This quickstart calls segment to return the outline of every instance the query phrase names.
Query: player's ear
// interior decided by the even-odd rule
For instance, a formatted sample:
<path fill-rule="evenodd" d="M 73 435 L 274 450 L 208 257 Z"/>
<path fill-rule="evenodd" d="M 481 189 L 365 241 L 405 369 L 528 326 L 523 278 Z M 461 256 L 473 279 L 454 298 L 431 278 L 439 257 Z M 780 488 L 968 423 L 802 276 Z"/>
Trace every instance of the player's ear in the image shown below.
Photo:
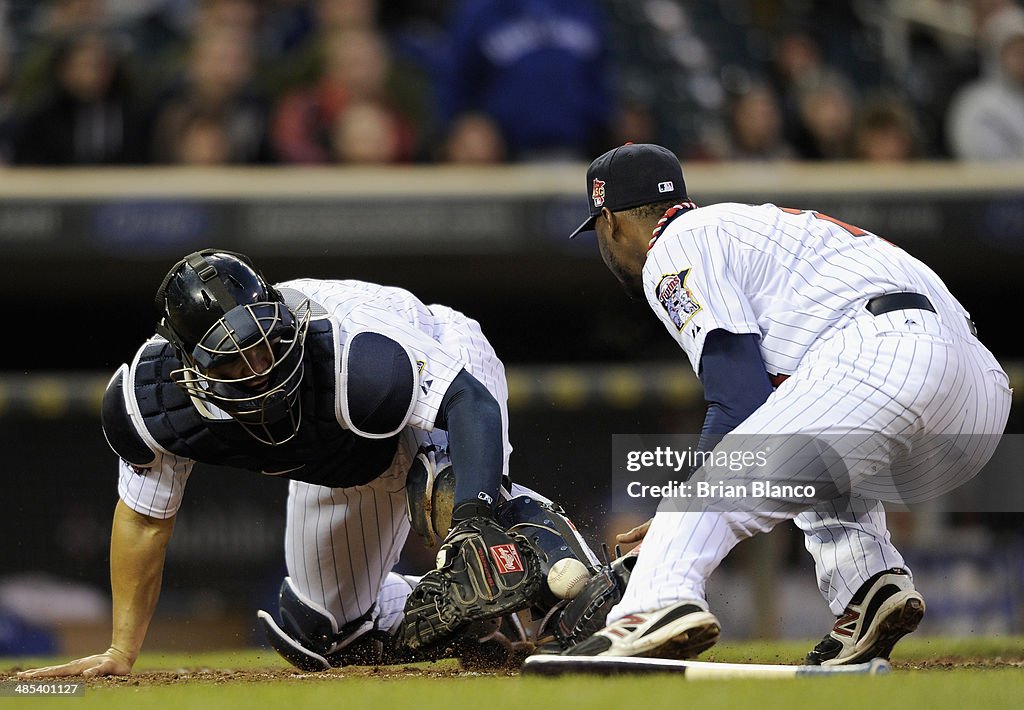
<path fill-rule="evenodd" d="M 609 208 L 603 207 L 598 219 L 606 221 L 607 231 L 608 235 L 613 238 L 618 224 L 618 218 Z"/>

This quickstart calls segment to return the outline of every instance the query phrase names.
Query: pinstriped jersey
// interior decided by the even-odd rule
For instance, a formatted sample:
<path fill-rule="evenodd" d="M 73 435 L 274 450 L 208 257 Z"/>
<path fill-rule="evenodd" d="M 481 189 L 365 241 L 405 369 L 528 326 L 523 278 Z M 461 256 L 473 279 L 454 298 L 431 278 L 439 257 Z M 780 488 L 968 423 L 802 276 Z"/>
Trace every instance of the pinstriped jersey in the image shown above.
<path fill-rule="evenodd" d="M 699 373 L 701 352 L 708 332 L 720 328 L 735 333 L 757 333 L 766 369 L 773 374 L 792 374 L 811 345 L 841 329 L 870 298 L 891 292 L 915 292 L 929 296 L 941 317 L 957 332 L 968 333 L 967 313 L 926 265 L 880 237 L 817 212 L 786 209 L 771 204 L 755 205 L 723 203 L 691 210 L 671 221 L 652 245 L 643 270 L 644 291 L 650 306 L 687 354 L 695 372 Z"/>

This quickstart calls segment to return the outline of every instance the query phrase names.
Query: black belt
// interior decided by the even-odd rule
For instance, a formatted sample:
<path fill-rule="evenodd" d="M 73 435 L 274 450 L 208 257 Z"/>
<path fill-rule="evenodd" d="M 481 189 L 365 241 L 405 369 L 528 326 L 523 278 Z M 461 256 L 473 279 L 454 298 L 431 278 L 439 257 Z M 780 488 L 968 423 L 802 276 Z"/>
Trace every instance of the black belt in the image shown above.
<path fill-rule="evenodd" d="M 874 316 L 880 315 L 894 311 L 906 309 L 926 310 L 935 313 L 936 309 L 928 298 L 921 294 L 909 292 L 896 292 L 874 297 L 866 302 L 866 310 Z M 777 388 L 791 375 L 785 374 L 769 374 L 772 385 Z M 969 318 L 967 322 L 972 335 L 977 336 L 977 328 Z"/>
<path fill-rule="evenodd" d="M 870 299 L 866 305 L 866 309 L 875 316 L 898 310 L 909 309 L 916 309 L 937 312 L 927 297 L 921 294 L 908 292 L 897 292 L 887 294 Z"/>
<path fill-rule="evenodd" d="M 915 309 L 936 312 L 935 308 L 927 297 L 921 294 L 909 292 L 896 292 L 876 297 L 869 300 L 866 305 L 866 309 L 875 316 L 898 310 L 909 309 Z M 972 335 L 977 336 L 977 329 L 973 321 L 967 319 L 968 325 Z"/>
<path fill-rule="evenodd" d="M 866 310 L 875 316 L 902 309 L 916 309 L 937 312 L 930 301 L 925 295 L 909 292 L 897 292 L 879 296 L 868 300 L 866 304 Z M 773 387 L 777 387 L 791 375 L 785 374 L 774 374 L 768 373 Z M 976 334 L 973 323 L 969 321 L 972 333 Z"/>

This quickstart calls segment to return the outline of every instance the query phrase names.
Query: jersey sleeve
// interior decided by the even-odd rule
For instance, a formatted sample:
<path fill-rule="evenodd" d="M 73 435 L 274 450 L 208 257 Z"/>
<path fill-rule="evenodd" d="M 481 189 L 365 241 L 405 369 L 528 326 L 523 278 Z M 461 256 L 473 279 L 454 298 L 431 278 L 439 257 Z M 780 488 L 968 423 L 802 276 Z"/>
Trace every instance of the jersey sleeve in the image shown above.
<path fill-rule="evenodd" d="M 155 518 L 165 519 L 174 516 L 180 507 L 186 483 L 194 465 L 192 460 L 167 454 L 158 453 L 152 463 L 144 467 L 128 463 L 122 458 L 119 463 L 118 494 L 122 501 L 135 512 Z"/>
<path fill-rule="evenodd" d="M 648 255 L 643 272 L 643 289 L 649 305 L 686 353 L 695 372 L 699 374 L 700 364 L 705 339 L 712 330 L 721 329 L 737 334 L 750 333 L 761 334 L 755 314 L 732 269 L 727 247 L 727 236 L 711 226 L 667 232 L 657 241 Z"/>
<path fill-rule="evenodd" d="M 465 364 L 457 354 L 449 351 L 428 334 L 398 315 L 374 306 L 367 306 L 355 310 L 345 319 L 344 328 L 350 340 L 364 333 L 375 333 L 386 337 L 401 345 L 408 353 L 414 369 L 414 384 L 413 399 L 405 424 L 426 431 L 431 431 L 434 427 L 444 395 Z"/>

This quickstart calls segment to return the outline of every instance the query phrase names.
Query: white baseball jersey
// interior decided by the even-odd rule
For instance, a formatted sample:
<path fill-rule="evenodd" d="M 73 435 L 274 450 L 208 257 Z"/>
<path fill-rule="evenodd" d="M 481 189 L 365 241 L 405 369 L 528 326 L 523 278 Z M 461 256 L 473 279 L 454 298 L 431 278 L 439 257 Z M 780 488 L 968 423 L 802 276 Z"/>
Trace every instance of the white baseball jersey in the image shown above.
<path fill-rule="evenodd" d="M 774 437 L 775 444 L 810 436 L 827 443 L 848 471 L 854 492 L 843 498 L 794 500 L 769 496 L 755 510 L 656 513 L 624 597 L 608 616 L 609 623 L 632 613 L 655 610 L 687 598 L 705 605 L 705 581 L 738 541 L 792 518 L 805 535 L 806 547 L 815 560 L 820 590 L 834 613 L 840 615 L 860 586 L 876 572 L 906 564 L 889 539 L 882 500 L 901 500 L 918 492 L 923 499 L 951 490 L 975 475 L 990 458 L 1007 421 L 1011 396 L 1007 377 L 991 353 L 973 336 L 966 312 L 927 266 L 879 237 L 815 212 L 728 203 L 690 210 L 671 221 L 649 251 L 642 277 L 649 304 L 688 356 L 696 373 L 707 334 L 714 329 L 757 334 L 768 373 L 789 375 L 760 408 L 734 429 L 735 436 Z M 864 307 L 872 297 L 907 292 L 927 296 L 937 312 L 908 307 L 874 316 Z M 759 477 L 779 476 L 779 483 L 800 483 L 820 469 L 786 470 L 786 460 L 770 461 Z"/>
<path fill-rule="evenodd" d="M 762 356 L 769 374 L 790 374 L 794 372 L 805 352 L 817 341 L 828 338 L 845 326 L 870 298 L 894 291 L 926 294 L 947 323 L 967 329 L 967 313 L 926 265 L 879 237 L 816 212 L 782 209 L 770 204 L 756 206 L 733 203 L 723 203 L 688 211 L 672 221 L 651 248 L 643 271 L 644 289 L 651 306 L 688 356 L 696 373 L 698 369 L 705 336 L 717 327 L 735 333 L 753 333 L 760 336 Z"/>
<path fill-rule="evenodd" d="M 409 584 L 390 571 L 396 564 L 409 531 L 404 480 L 419 447 L 428 443 L 447 448 L 447 433 L 433 430 L 442 398 L 455 376 L 464 368 L 486 387 L 500 405 L 504 444 L 504 470 L 506 474 L 511 447 L 508 442 L 507 389 L 504 368 L 475 321 L 443 305 L 426 305 L 403 289 L 350 280 L 336 281 L 303 279 L 277 284 L 291 302 L 297 293 L 331 315 L 335 336 L 335 355 L 339 370 L 338 405 L 340 420 L 348 420 L 343 411 L 345 346 L 357 333 L 370 332 L 384 334 L 407 348 L 419 370 L 415 399 L 392 464 L 384 474 L 365 485 L 334 489 L 296 481 L 290 481 L 285 538 L 286 567 L 296 590 L 305 602 L 331 615 L 339 627 L 362 616 L 376 602 L 374 619 L 380 628 L 391 629 L 400 621 L 405 600 L 411 590 Z M 177 513 L 194 461 L 160 450 L 154 463 L 141 472 L 121 461 L 118 491 L 121 498 L 133 511 L 164 519 Z"/>

